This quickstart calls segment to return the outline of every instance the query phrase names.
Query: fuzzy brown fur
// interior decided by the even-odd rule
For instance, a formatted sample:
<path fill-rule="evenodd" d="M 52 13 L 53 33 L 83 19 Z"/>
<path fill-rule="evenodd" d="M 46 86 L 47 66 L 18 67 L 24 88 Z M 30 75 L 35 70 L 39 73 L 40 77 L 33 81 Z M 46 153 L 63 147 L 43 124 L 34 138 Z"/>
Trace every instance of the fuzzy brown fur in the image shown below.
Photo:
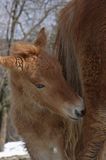
<path fill-rule="evenodd" d="M 16 43 L 11 50 L 12 55 L 5 57 L 0 57 L 0 63 L 10 69 L 10 77 L 12 100 L 12 106 L 11 110 L 13 121 L 19 134 L 20 134 L 25 142 L 29 152 L 32 160 L 68 160 L 66 159 L 75 160 L 75 147 L 78 140 L 78 137 L 80 133 L 81 125 L 81 120 L 77 121 L 70 119 L 73 118 L 79 118 L 72 112 L 76 109 L 79 111 L 83 109 L 83 104 L 81 99 L 66 82 L 63 77 L 60 65 L 56 59 L 56 58 L 52 57 L 46 53 L 45 46 L 47 40 L 45 34 L 44 29 L 42 29 L 39 34 L 35 44 L 20 43 Z M 45 86 L 42 88 L 37 88 L 38 84 L 42 84 Z"/>
<path fill-rule="evenodd" d="M 56 41 L 56 52 L 58 57 L 60 61 L 63 66 L 63 71 L 66 78 L 74 88 L 81 95 L 82 93 L 84 100 L 85 104 L 87 113 L 85 117 L 83 126 L 82 135 L 79 142 L 77 156 L 77 160 L 97 160 L 98 153 L 102 147 L 104 142 L 106 139 L 106 39 L 105 41 L 106 35 L 106 1 L 104 0 L 100 1 L 96 0 L 72 0 L 62 11 L 60 17 L 58 33 Z M 79 86 L 81 82 L 81 87 Z M 82 88 L 82 91 L 79 89 Z"/>

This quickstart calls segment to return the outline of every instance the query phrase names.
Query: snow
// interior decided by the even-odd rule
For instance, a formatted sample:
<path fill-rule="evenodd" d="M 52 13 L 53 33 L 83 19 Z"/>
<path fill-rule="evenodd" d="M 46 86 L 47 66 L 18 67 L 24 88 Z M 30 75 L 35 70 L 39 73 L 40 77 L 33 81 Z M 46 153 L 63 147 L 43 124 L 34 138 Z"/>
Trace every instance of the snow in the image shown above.
<path fill-rule="evenodd" d="M 6 143 L 4 147 L 4 151 L 2 152 L 0 152 L 0 158 L 5 157 L 9 157 L 19 155 L 19 156 L 24 155 L 28 155 L 28 153 L 25 147 L 25 146 L 24 142 L 20 141 L 16 141 L 18 142 L 10 142 Z"/>

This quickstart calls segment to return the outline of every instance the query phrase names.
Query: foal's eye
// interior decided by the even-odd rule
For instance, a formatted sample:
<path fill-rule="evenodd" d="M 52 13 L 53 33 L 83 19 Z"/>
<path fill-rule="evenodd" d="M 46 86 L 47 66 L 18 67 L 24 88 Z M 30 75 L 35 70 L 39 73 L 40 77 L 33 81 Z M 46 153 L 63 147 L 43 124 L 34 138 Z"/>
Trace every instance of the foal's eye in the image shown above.
<path fill-rule="evenodd" d="M 40 89 L 44 88 L 46 86 L 42 84 L 35 84 L 36 87 Z"/>

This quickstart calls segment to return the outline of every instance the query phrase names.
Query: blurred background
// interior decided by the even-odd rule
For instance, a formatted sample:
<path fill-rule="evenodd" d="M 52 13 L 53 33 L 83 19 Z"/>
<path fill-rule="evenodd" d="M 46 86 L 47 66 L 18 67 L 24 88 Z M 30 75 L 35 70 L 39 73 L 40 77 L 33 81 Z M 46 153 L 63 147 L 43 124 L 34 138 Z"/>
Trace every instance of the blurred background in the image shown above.
<path fill-rule="evenodd" d="M 40 29 L 41 27 L 45 27 L 47 30 L 49 34 L 49 48 L 52 48 L 53 44 L 54 44 L 56 31 L 58 22 L 58 16 L 60 9 L 64 7 L 67 3 L 70 0 L 0 0 L 0 55 L 9 55 L 10 53 L 10 48 L 13 41 L 20 41 L 18 40 L 27 41 L 32 41 L 36 38 L 36 34 Z M 8 83 L 8 74 L 6 70 L 4 68 L 0 67 L 0 151 L 2 151 L 6 142 L 19 140 L 20 138 L 17 134 L 11 122 L 11 119 L 9 115 L 9 110 L 11 106 L 10 99 L 10 89 Z"/>

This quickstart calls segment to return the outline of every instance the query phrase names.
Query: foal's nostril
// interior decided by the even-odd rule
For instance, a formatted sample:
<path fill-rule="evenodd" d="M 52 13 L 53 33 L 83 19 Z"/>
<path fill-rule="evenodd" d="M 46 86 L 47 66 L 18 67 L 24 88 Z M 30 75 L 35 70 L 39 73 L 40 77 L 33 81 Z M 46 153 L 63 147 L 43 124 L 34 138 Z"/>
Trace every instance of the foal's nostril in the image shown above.
<path fill-rule="evenodd" d="M 85 110 L 80 110 L 82 111 L 76 110 L 75 111 L 75 115 L 79 118 L 84 116 L 85 114 Z"/>
<path fill-rule="evenodd" d="M 84 116 L 86 112 L 85 110 L 82 110 L 81 113 L 82 116 Z"/>
<path fill-rule="evenodd" d="M 77 110 L 75 110 L 75 114 L 77 117 L 81 117 L 81 112 L 80 112 Z"/>

